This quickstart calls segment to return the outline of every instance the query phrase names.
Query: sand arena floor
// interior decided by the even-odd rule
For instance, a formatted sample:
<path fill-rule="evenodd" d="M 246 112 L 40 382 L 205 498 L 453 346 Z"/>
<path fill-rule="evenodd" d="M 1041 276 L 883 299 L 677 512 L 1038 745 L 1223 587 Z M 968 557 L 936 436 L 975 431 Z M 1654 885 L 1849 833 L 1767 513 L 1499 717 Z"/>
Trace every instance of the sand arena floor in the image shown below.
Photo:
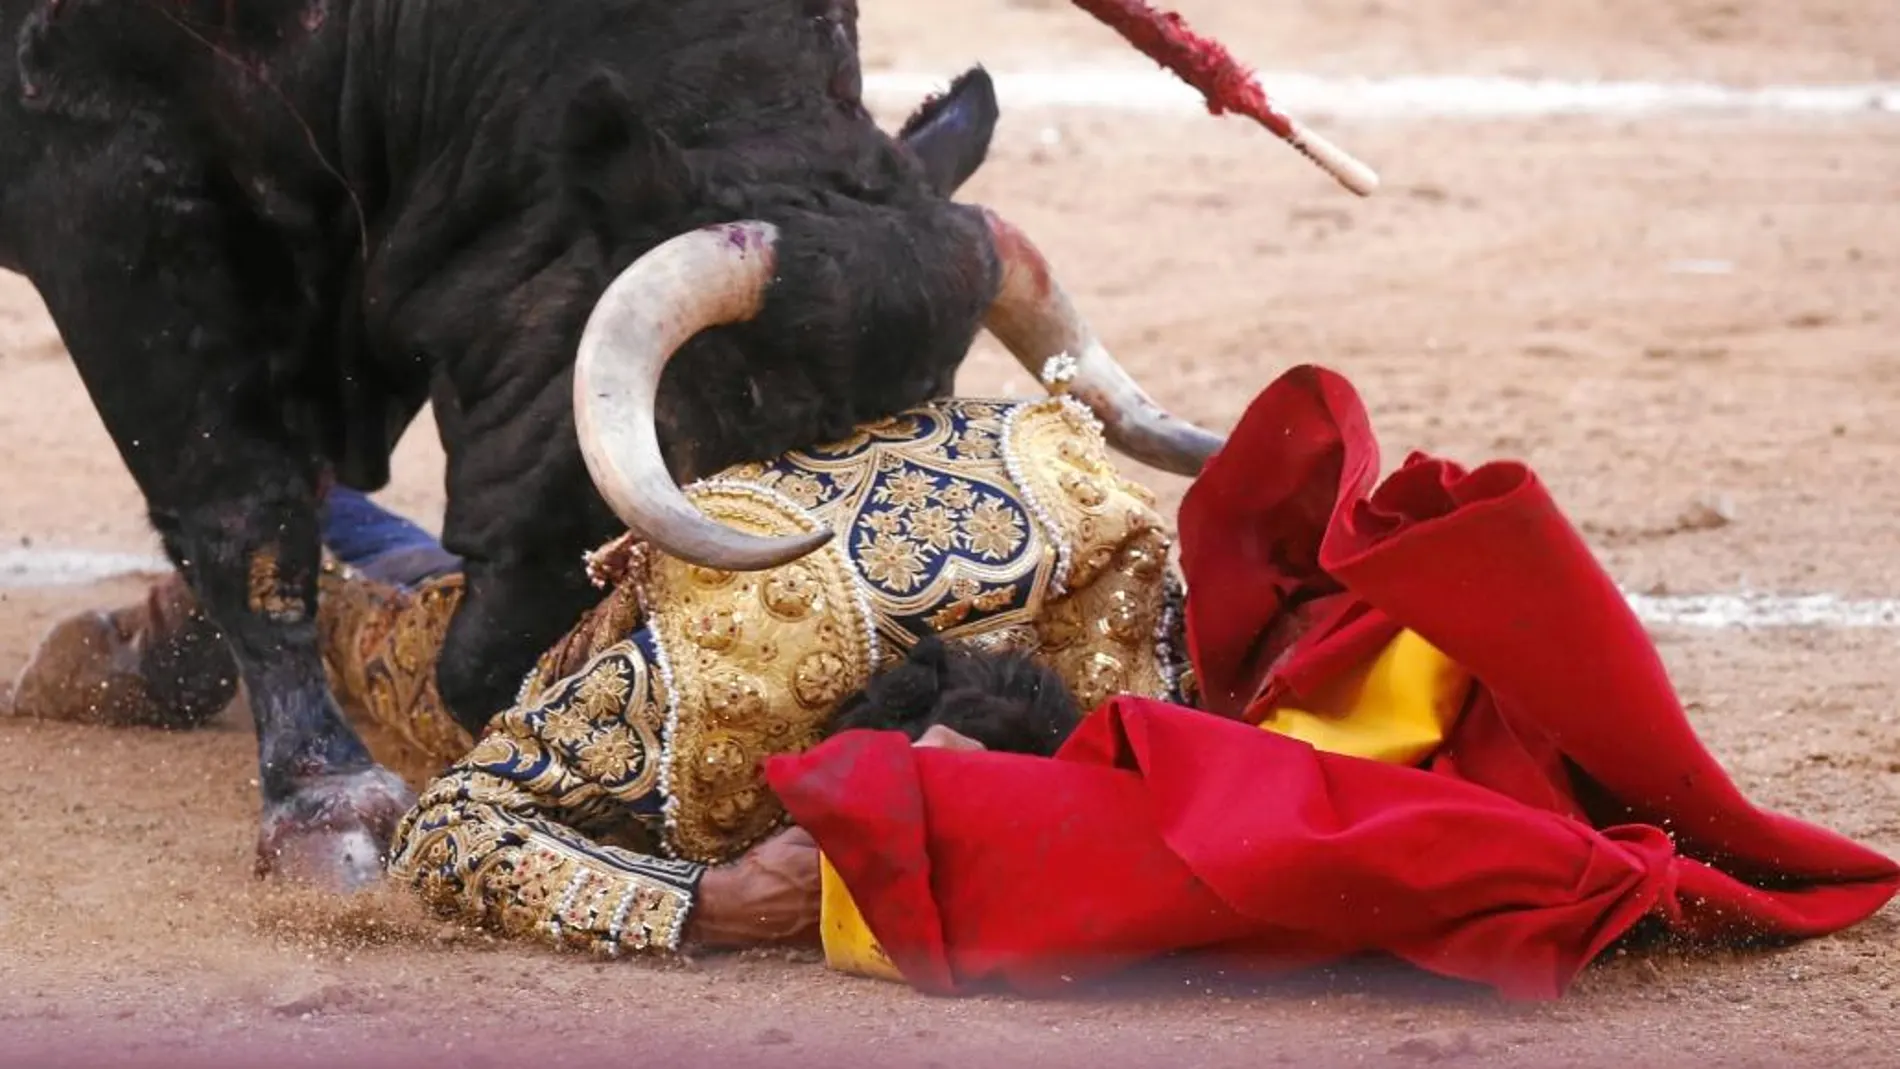
<path fill-rule="evenodd" d="M 1414 447 L 1468 461 L 1518 455 L 1533 462 L 1623 584 L 1660 597 L 1747 592 L 1898 599 L 1900 336 L 1900 114 L 1669 113 L 1496 118 L 1305 115 L 1383 171 L 1386 189 L 1367 202 L 1350 197 L 1259 130 L 1230 119 L 1013 103 L 1006 90 L 998 147 L 969 194 L 1006 210 L 1048 249 L 1107 339 L 1168 405 L 1221 427 L 1285 364 L 1322 361 L 1352 376 L 1367 400 L 1391 465 Z M 0 721 L 0 1064 L 206 1064 L 219 1052 L 245 1062 L 333 1064 L 379 1052 L 395 1064 L 803 1064 L 1019 1064 L 1900 1065 L 1900 908 L 1841 936 L 1770 954 L 1618 957 L 1591 971 L 1564 1002 L 1523 1007 L 1395 969 L 1331 969 L 1264 986 L 1144 979 L 1068 1001 L 933 1000 L 770 954 L 670 966 L 608 963 L 501 944 L 436 923 L 394 895 L 349 902 L 269 891 L 249 878 L 256 803 L 249 718 L 235 710 L 208 731 L 182 736 Z M 1542 0 L 1369 0 L 1346 4 L 1181 0 L 1185 13 L 1264 68 L 1368 78 L 1463 74 L 1764 84 L 1900 80 L 1900 25 L 1886 0 Z M 1706 739 L 1753 797 L 1900 853 L 1900 628 L 1880 605 L 1855 620 L 1828 607 L 1798 628 L 1657 624 L 1656 636 Z M 0 678 L 10 678 L 43 628 L 65 612 L 134 595 L 136 577 L 52 583 L 55 550 L 155 554 L 136 496 L 29 286 L 0 279 Z M 870 73 L 949 75 L 976 59 L 1003 73 L 1138 61 L 1062 0 L 866 1 L 862 20 Z M 432 523 L 441 515 L 440 454 L 426 421 L 404 442 L 387 500 Z M 1032 385 L 987 343 L 963 376 L 965 392 L 1028 391 Z M 1143 472 L 1173 502 L 1181 484 Z"/>

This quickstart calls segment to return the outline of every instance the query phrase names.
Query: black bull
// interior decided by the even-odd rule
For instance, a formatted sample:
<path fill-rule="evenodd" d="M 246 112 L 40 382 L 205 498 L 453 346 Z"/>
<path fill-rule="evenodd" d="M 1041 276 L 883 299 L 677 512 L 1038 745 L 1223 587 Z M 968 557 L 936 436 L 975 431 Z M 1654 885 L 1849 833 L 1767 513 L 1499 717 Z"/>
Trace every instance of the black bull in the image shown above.
<path fill-rule="evenodd" d="M 576 345 L 594 303 L 618 271 L 666 239 L 701 226 L 748 217 L 777 227 L 777 271 L 755 319 L 701 332 L 665 370 L 656 426 L 671 474 L 682 479 L 843 433 L 851 424 L 945 393 L 1001 282 L 996 245 L 977 210 L 948 201 L 986 154 L 996 103 L 980 73 L 920 112 L 895 140 L 876 126 L 860 102 L 855 0 L 0 0 L 0 263 L 36 284 L 172 558 L 231 647 L 257 724 L 261 775 L 260 867 L 352 885 L 377 876 L 377 853 L 411 796 L 373 762 L 329 695 L 316 647 L 317 501 L 326 477 L 369 491 L 387 482 L 390 448 L 426 402 L 432 404 L 447 457 L 445 545 L 467 561 L 468 589 L 437 668 L 441 696 L 471 729 L 505 704 L 523 671 L 591 602 L 579 555 L 623 529 L 592 484 L 577 443 L 571 399 Z"/>

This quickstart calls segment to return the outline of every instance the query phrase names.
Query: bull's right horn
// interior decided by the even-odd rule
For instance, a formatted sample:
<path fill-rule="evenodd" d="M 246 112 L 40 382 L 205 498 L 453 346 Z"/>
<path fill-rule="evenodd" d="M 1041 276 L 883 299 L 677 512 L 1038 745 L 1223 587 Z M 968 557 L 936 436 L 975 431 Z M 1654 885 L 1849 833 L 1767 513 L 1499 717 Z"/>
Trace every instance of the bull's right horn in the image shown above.
<path fill-rule="evenodd" d="M 1066 388 L 1102 421 L 1106 441 L 1117 450 L 1149 466 L 1178 475 L 1197 476 L 1209 458 L 1224 445 L 1224 438 L 1172 415 L 1151 398 L 1104 347 L 1056 279 L 1045 257 L 1021 231 L 993 212 L 984 209 L 1003 274 L 1000 290 L 988 313 L 985 326 L 1009 349 L 1027 371 L 1054 390 L 1062 386 L 1045 378 L 1056 358 L 1065 357 L 1071 362 Z"/>
<path fill-rule="evenodd" d="M 671 238 L 640 257 L 612 282 L 595 305 L 580 339 L 574 382 L 574 411 L 580 446 L 591 477 L 609 506 L 636 536 L 674 557 L 697 565 L 731 571 L 760 571 L 794 561 L 824 546 L 833 537 L 830 529 L 768 539 L 728 528 L 700 512 L 670 476 L 661 451 L 655 419 L 655 402 L 665 365 L 683 344 L 706 328 L 750 319 L 758 314 L 776 269 L 776 228 L 766 222 L 748 221 L 696 230 Z"/>

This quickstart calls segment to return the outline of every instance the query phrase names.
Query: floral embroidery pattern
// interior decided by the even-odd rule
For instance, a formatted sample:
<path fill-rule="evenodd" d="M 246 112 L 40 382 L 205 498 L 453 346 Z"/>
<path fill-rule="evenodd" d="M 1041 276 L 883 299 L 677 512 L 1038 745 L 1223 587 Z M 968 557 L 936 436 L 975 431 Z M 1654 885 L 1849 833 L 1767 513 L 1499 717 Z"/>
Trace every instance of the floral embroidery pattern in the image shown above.
<path fill-rule="evenodd" d="M 877 585 L 890 588 L 900 593 L 909 593 L 918 586 L 924 571 L 924 561 L 919 545 L 898 535 L 886 533 L 876 533 L 859 538 L 857 552 L 858 563 L 867 578 Z"/>
<path fill-rule="evenodd" d="M 932 505 L 918 510 L 907 517 L 907 535 L 938 552 L 946 551 L 956 544 L 958 532 L 954 516 L 950 511 L 941 506 Z"/>
<path fill-rule="evenodd" d="M 646 671 L 623 648 L 613 648 L 542 697 L 532 710 L 524 713 L 527 730 L 552 752 L 547 756 L 585 771 L 587 777 L 614 794 L 634 797 L 650 791 L 656 775 L 657 737 L 627 714 L 651 701 L 645 690 Z M 505 746 L 490 755 L 486 739 L 465 760 L 486 771 L 505 777 L 521 775 L 519 749 Z"/>
<path fill-rule="evenodd" d="M 971 429 L 964 432 L 957 442 L 958 451 L 965 457 L 972 459 L 992 459 L 998 456 L 998 446 L 994 434 L 987 434 Z"/>
<path fill-rule="evenodd" d="M 922 471 L 914 469 L 902 469 L 878 486 L 873 495 L 873 501 L 893 505 L 901 512 L 924 508 L 936 488 L 934 480 Z"/>
<path fill-rule="evenodd" d="M 990 613 L 1030 612 L 1053 564 L 1056 553 L 1013 486 L 1003 441 L 1007 419 L 1018 405 L 957 399 L 941 401 L 860 428 L 843 440 L 783 456 L 745 474 L 817 516 L 848 540 L 844 543 L 879 609 L 879 628 L 902 646 L 915 638 L 983 620 Z"/>
<path fill-rule="evenodd" d="M 986 497 L 971 513 L 967 523 L 969 549 L 978 555 L 992 560 L 1006 558 L 1015 552 L 1024 539 L 1023 521 L 1019 512 L 1012 511 L 998 498 Z"/>
<path fill-rule="evenodd" d="M 1014 564 L 1029 542 L 1029 518 L 1012 499 L 995 492 L 977 491 L 965 480 L 956 480 L 905 461 L 900 468 L 878 479 L 868 499 L 875 504 L 860 514 L 852 551 L 869 582 L 896 595 L 909 595 L 939 577 L 955 571 L 957 563 L 965 561 L 993 567 Z M 960 484 L 958 493 L 950 486 L 953 481 Z"/>

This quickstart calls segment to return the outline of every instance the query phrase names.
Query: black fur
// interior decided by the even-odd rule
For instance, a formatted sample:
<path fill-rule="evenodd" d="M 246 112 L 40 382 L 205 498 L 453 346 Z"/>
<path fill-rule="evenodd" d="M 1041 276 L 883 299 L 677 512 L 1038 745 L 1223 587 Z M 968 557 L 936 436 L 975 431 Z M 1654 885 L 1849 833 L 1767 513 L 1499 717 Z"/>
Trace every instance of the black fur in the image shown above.
<path fill-rule="evenodd" d="M 983 160 L 996 110 L 987 78 L 971 77 L 912 124 L 913 146 L 880 131 L 862 106 L 853 0 L 0 0 L 0 265 L 24 272 L 39 289 L 171 555 L 235 654 L 258 724 L 267 816 L 317 779 L 374 771 L 328 693 L 316 650 L 317 488 L 327 473 L 363 491 L 385 484 L 392 444 L 431 402 L 448 460 L 444 546 L 467 561 L 468 590 L 437 667 L 441 696 L 471 730 L 506 705 L 520 676 L 595 598 L 577 562 L 620 528 L 586 477 L 571 421 L 572 358 L 588 310 L 615 273 L 667 237 L 711 223 L 758 217 L 780 227 L 779 273 L 757 321 L 705 332 L 675 358 L 660 388 L 660 435 L 673 472 L 683 479 L 841 435 L 853 424 L 947 392 L 998 284 L 998 265 L 980 217 L 946 198 Z"/>
<path fill-rule="evenodd" d="M 933 725 L 941 725 L 980 742 L 993 751 L 1052 756 L 1080 723 L 1082 712 L 1058 674 L 1024 654 L 984 651 L 932 637 L 921 641 L 903 662 L 883 672 L 840 704 L 828 726 L 828 736 L 855 729 L 896 730 L 915 740 Z"/>

